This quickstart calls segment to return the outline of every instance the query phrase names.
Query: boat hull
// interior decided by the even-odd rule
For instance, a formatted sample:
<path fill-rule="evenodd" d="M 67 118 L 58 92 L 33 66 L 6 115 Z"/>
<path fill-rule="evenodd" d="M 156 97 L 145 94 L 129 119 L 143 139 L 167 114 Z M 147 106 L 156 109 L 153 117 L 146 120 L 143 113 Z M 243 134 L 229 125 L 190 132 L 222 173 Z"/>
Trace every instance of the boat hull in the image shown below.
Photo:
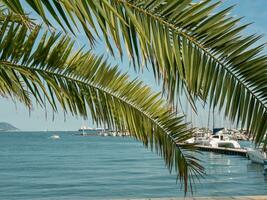
<path fill-rule="evenodd" d="M 266 156 L 259 151 L 257 150 L 248 150 L 247 153 L 250 160 L 255 163 L 261 164 L 265 164 L 266 163 L 267 165 L 267 161 Z"/>
<path fill-rule="evenodd" d="M 58 135 L 52 135 L 50 138 L 54 140 L 60 139 L 60 136 Z"/>

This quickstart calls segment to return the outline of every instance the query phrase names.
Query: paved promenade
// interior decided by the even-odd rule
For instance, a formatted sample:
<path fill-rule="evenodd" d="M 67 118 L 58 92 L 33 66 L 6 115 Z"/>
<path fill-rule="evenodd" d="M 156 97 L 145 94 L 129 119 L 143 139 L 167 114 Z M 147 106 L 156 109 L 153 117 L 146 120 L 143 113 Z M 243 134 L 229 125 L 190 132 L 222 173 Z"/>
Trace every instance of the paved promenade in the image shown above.
<path fill-rule="evenodd" d="M 132 198 L 126 199 L 117 199 L 120 200 L 267 200 L 267 195 L 262 196 L 262 195 L 260 196 L 239 196 L 221 197 L 197 197 L 179 198 L 148 198 L 136 199 Z"/>

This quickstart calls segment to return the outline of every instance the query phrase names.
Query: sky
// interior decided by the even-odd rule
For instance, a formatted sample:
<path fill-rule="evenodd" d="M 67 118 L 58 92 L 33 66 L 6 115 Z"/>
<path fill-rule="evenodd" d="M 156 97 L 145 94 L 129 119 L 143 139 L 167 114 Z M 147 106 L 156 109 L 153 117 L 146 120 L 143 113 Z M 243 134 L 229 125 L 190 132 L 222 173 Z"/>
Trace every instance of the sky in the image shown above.
<path fill-rule="evenodd" d="M 17 127 L 23 131 L 40 131 L 47 130 L 51 131 L 60 130 L 64 131 L 77 130 L 83 125 L 95 127 L 90 119 L 84 120 L 80 117 L 72 116 L 69 114 L 64 116 L 62 112 L 53 115 L 50 109 L 45 111 L 42 109 L 35 106 L 31 112 L 21 104 L 18 102 L 15 103 L 8 99 L 0 97 L 0 122 L 7 122 Z M 252 22 L 254 23 L 245 31 L 249 34 L 255 33 L 264 35 L 262 42 L 267 42 L 267 8 L 267 0 L 225 0 L 219 9 L 235 4 L 236 5 L 231 14 L 238 17 L 246 17 L 241 21 L 245 23 Z M 130 68 L 127 60 L 124 60 L 120 65 L 123 71 L 128 71 L 132 78 L 138 76 L 147 84 L 151 86 L 154 90 L 158 90 L 159 88 L 155 83 L 151 72 L 146 71 L 142 74 L 137 74 Z M 197 126 L 205 126 L 207 123 L 207 116 L 208 111 L 199 109 L 198 115 L 194 115 L 191 118 Z M 228 121 L 223 120 L 221 116 L 217 115 L 215 119 L 216 126 L 231 126 Z M 100 45 L 94 50 L 97 52 L 102 52 L 107 53 L 104 45 Z M 78 39 L 80 44 L 84 44 L 86 42 L 84 36 L 80 35 Z"/>

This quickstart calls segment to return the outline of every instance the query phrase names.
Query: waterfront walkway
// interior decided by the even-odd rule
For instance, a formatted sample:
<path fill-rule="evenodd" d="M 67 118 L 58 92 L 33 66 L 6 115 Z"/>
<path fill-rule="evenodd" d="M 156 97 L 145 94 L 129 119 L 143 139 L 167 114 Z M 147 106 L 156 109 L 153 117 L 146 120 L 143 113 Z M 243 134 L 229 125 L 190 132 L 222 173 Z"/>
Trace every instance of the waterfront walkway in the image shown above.
<path fill-rule="evenodd" d="M 247 156 L 247 150 L 245 149 L 229 148 L 219 147 L 215 147 L 200 145 L 195 145 L 199 150 L 206 151 L 214 152 L 219 153 L 233 155 Z"/>
<path fill-rule="evenodd" d="M 193 197 L 181 198 L 183 197 L 177 198 L 142 198 L 136 199 L 132 198 L 126 199 L 117 199 L 120 200 L 267 200 L 267 195 L 260 195 L 258 196 L 239 196 L 221 197 Z"/>

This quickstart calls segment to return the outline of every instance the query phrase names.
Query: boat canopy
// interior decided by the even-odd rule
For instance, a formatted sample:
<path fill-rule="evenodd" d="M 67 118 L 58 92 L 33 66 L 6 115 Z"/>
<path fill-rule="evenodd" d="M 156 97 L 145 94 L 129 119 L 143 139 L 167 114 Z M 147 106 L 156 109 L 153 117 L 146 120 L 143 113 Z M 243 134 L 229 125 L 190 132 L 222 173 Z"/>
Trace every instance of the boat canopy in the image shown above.
<path fill-rule="evenodd" d="M 216 134 L 220 131 L 224 129 L 225 128 L 214 128 L 213 130 L 213 134 Z"/>

